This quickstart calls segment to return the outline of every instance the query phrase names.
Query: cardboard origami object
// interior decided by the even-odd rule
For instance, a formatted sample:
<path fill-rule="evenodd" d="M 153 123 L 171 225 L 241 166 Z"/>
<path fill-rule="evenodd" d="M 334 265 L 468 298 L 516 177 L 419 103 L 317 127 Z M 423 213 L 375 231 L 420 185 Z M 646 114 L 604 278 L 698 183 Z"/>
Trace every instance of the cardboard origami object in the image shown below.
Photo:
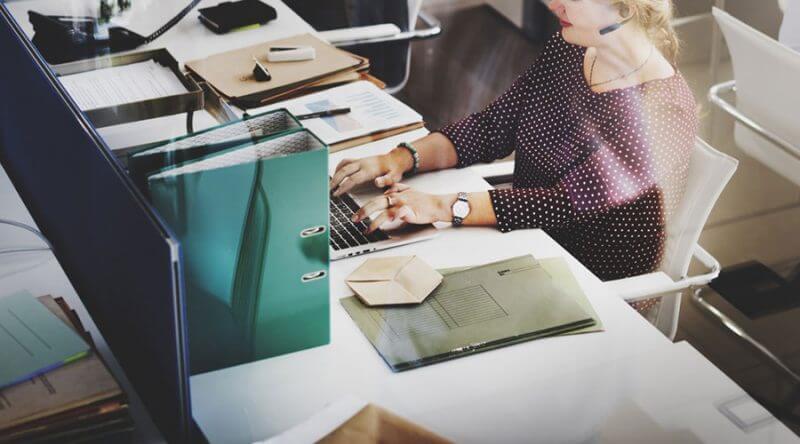
<path fill-rule="evenodd" d="M 409 304 L 417 304 L 423 302 L 443 280 L 443 276 L 437 271 L 416 256 L 372 258 L 367 260 L 346 278 L 346 282 L 364 304 L 370 306 Z"/>

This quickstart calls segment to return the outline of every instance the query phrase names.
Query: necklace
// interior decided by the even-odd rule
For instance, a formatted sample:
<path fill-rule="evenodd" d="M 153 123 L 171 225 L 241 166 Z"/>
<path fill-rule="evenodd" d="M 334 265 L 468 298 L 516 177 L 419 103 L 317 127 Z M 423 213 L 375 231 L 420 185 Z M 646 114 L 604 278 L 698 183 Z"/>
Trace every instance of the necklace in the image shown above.
<path fill-rule="evenodd" d="M 627 73 L 624 74 L 606 81 L 596 83 L 592 83 L 593 79 L 593 74 L 595 66 L 597 60 L 597 56 L 595 55 L 590 69 L 589 82 L 589 88 L 593 87 L 607 84 L 627 77 L 639 71 L 645 66 L 652 56 L 655 47 L 651 45 L 650 51 L 646 59 L 636 68 Z"/>

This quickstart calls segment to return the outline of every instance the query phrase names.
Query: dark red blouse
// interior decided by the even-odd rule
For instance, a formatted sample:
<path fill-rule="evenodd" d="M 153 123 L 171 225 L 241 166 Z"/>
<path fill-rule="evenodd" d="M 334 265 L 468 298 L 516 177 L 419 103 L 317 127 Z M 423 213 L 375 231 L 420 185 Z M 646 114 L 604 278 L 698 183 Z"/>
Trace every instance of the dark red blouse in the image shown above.
<path fill-rule="evenodd" d="M 567 43 L 559 32 L 549 40 L 540 58 L 503 94 L 486 108 L 440 130 L 456 147 L 459 168 L 479 162 L 490 162 L 515 152 L 514 188 L 489 191 L 501 231 L 525 228 L 542 228 L 600 278 L 606 281 L 656 271 L 661 261 L 669 218 L 683 196 L 691 153 L 698 126 L 695 99 L 680 72 L 668 78 L 603 93 L 595 93 L 587 84 L 583 71 L 585 48 Z"/>

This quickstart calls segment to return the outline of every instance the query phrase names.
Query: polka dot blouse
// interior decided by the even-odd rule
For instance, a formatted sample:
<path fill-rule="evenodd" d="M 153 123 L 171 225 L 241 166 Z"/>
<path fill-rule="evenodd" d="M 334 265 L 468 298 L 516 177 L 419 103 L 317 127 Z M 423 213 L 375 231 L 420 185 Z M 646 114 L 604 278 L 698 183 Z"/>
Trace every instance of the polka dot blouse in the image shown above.
<path fill-rule="evenodd" d="M 503 94 L 485 109 L 439 130 L 456 146 L 459 167 L 496 160 L 515 152 L 514 188 L 489 191 L 500 231 L 526 228 L 542 228 L 603 280 L 618 279 L 658 270 L 662 258 L 668 221 L 684 193 L 690 156 L 698 126 L 695 99 L 680 73 L 631 87 L 600 93 L 593 92 L 585 80 L 583 69 L 585 48 L 567 43 L 559 33 L 549 40 L 540 58 Z"/>

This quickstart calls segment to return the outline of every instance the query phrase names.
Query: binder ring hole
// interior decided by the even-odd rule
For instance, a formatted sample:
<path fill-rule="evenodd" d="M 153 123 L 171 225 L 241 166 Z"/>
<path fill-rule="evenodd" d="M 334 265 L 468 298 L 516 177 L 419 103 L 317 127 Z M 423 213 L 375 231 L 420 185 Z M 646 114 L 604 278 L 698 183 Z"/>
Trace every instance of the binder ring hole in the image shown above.
<path fill-rule="evenodd" d="M 306 274 L 301 277 L 301 282 L 306 283 L 321 279 L 323 279 L 327 275 L 326 271 L 322 270 L 318 271 L 309 273 Z"/>
<path fill-rule="evenodd" d="M 301 231 L 300 236 L 302 238 L 306 238 L 318 235 L 323 233 L 327 230 L 325 226 L 317 226 L 315 227 L 307 228 Z"/>

